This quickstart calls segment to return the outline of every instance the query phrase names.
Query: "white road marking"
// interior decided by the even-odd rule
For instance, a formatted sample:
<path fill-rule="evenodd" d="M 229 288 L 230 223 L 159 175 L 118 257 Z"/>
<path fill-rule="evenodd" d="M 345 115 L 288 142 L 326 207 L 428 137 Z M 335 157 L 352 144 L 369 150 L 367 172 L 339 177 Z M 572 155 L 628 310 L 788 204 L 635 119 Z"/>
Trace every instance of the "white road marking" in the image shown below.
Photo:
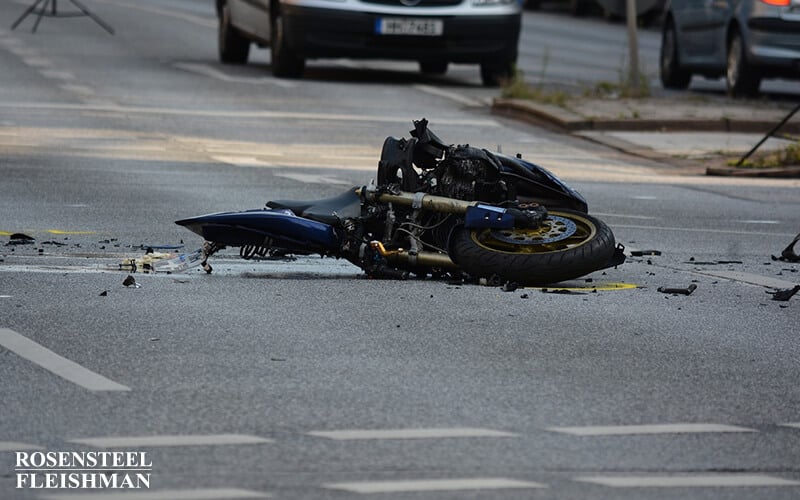
<path fill-rule="evenodd" d="M 418 84 L 412 86 L 413 88 L 427 94 L 445 98 L 463 105 L 470 107 L 484 107 L 484 103 L 475 99 L 450 91 L 428 85 Z"/>
<path fill-rule="evenodd" d="M 181 12 L 143 5 L 137 2 L 106 0 L 96 0 L 102 3 L 108 3 L 120 6 L 160 15 L 171 17 L 195 24 L 202 27 L 215 29 L 219 26 L 215 20 Z"/>
<path fill-rule="evenodd" d="M 758 474 L 707 474 L 703 475 L 655 476 L 602 476 L 580 477 L 575 478 L 576 481 L 585 482 L 618 488 L 689 487 L 745 487 L 768 486 L 800 486 L 800 481 L 789 480 L 776 477 Z"/>
<path fill-rule="evenodd" d="M 689 433 L 712 433 L 735 432 L 757 432 L 756 430 L 742 427 L 718 424 L 690 423 L 679 423 L 677 424 L 635 425 L 602 426 L 549 427 L 548 431 L 580 436 L 604 436 L 627 435 L 672 434 Z"/>
<path fill-rule="evenodd" d="M 769 220 L 738 220 L 740 221 L 735 221 L 733 222 L 748 224 L 763 224 L 772 225 L 781 224 L 781 221 Z"/>
<path fill-rule="evenodd" d="M 800 429 L 800 422 L 796 422 L 798 423 L 789 423 L 779 424 L 780 426 L 794 428 Z"/>
<path fill-rule="evenodd" d="M 42 57 L 34 57 L 31 56 L 27 57 L 23 57 L 22 60 L 26 65 L 33 67 L 41 68 L 46 67 L 51 67 L 52 63 L 49 59 Z"/>
<path fill-rule="evenodd" d="M 76 76 L 68 71 L 48 70 L 44 69 L 39 71 L 43 76 L 50 79 L 67 80 L 73 81 L 76 80 Z"/>
<path fill-rule="evenodd" d="M 74 439 L 68 442 L 102 448 L 162 447 L 183 446 L 239 445 L 272 443 L 272 440 L 250 435 L 228 434 L 221 434 L 217 435 L 172 435 L 113 437 L 101 437 Z"/>
<path fill-rule="evenodd" d="M 217 500 L 259 498 L 271 498 L 268 494 L 249 490 L 230 488 L 217 488 L 213 489 L 162 490 L 158 491 L 91 493 L 66 493 L 41 495 L 41 498 L 52 500 Z"/>
<path fill-rule="evenodd" d="M 16 451 L 29 450 L 39 450 L 44 449 L 43 447 L 26 443 L 5 441 L 0 441 L 0 452 Z"/>
<path fill-rule="evenodd" d="M 719 229 L 713 229 L 681 227 L 648 226 L 642 225 L 623 225 L 615 224 L 614 227 L 634 229 L 639 229 L 659 231 L 672 231 L 696 233 L 727 234 L 757 236 L 792 237 L 796 235 L 796 233 L 776 233 L 753 231 L 725 230 Z"/>
<path fill-rule="evenodd" d="M 230 75 L 211 66 L 206 64 L 190 63 L 175 63 L 173 66 L 179 69 L 223 81 L 227 82 L 251 84 L 266 84 L 278 86 L 284 88 L 296 88 L 298 84 L 272 77 L 252 77 L 236 76 Z"/>
<path fill-rule="evenodd" d="M 130 391 L 129 387 L 117 383 L 53 352 L 37 343 L 10 329 L 0 328 L 0 345 L 22 357 L 71 382 L 92 391 Z"/>
<path fill-rule="evenodd" d="M 0 108 L 22 109 L 26 110 L 35 109 L 69 110 L 122 113 L 204 117 L 210 117 L 268 119 L 292 119 L 308 121 L 331 121 L 397 123 L 407 125 L 410 120 L 407 116 L 393 116 L 382 114 L 378 115 L 323 113 L 284 111 L 245 111 L 223 110 L 186 109 L 90 104 L 56 103 L 24 102 L 0 102 Z M 479 119 L 469 118 L 459 119 L 437 118 L 434 125 L 474 126 L 479 127 L 501 127 L 498 121 L 490 119 Z"/>
<path fill-rule="evenodd" d="M 630 198 L 637 200 L 658 200 L 659 198 L 655 196 L 645 195 L 635 195 L 637 196 L 633 196 Z"/>
<path fill-rule="evenodd" d="M 322 486 L 327 489 L 343 490 L 350 492 L 364 494 L 387 493 L 418 492 L 469 490 L 523 489 L 546 488 L 543 484 L 527 481 L 522 481 L 504 478 L 470 478 L 466 479 L 409 480 L 364 482 L 327 483 Z"/>
<path fill-rule="evenodd" d="M 0 295 L 0 298 L 12 298 L 12 296 L 10 295 Z"/>
<path fill-rule="evenodd" d="M 704 270 L 702 271 L 692 271 L 699 274 L 726 279 L 733 281 L 742 282 L 765 287 L 779 289 L 793 288 L 797 283 L 751 273 L 735 271 L 718 271 Z"/>
<path fill-rule="evenodd" d="M 341 179 L 310 174 L 294 173 L 274 173 L 273 176 L 286 178 L 300 182 L 306 183 L 325 184 L 346 185 L 350 186 L 355 184 Z"/>
<path fill-rule="evenodd" d="M 274 167 L 274 164 L 249 156 L 218 156 L 210 156 L 213 160 L 235 166 L 242 167 Z"/>
<path fill-rule="evenodd" d="M 592 212 L 592 216 L 605 217 L 615 217 L 632 219 L 647 220 L 656 220 L 657 217 L 646 216 L 632 215 L 622 214 L 604 213 Z"/>
<path fill-rule="evenodd" d="M 94 90 L 87 86 L 78 84 L 62 84 L 58 86 L 63 90 L 86 96 L 92 95 L 95 93 Z"/>
<path fill-rule="evenodd" d="M 307 434 L 335 440 L 358 440 L 381 439 L 425 439 L 448 438 L 481 437 L 514 437 L 516 434 L 488 429 L 472 428 L 421 428 L 417 429 L 398 429 L 376 430 L 347 430 L 325 431 L 313 431 Z"/>

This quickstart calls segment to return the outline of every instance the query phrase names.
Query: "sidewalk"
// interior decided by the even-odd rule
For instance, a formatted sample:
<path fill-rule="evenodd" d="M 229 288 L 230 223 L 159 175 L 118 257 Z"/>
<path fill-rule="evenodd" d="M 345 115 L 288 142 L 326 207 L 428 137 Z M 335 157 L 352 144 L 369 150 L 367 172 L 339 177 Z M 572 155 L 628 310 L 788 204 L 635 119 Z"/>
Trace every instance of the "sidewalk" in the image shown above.
<path fill-rule="evenodd" d="M 565 131 L 628 153 L 675 166 L 703 166 L 709 175 L 724 175 L 800 177 L 800 165 L 777 168 L 735 168 L 727 165 L 730 159 L 736 160 L 749 151 L 772 129 L 792 111 L 797 104 L 750 101 L 723 101 L 689 97 L 683 98 L 602 99 L 596 98 L 572 97 L 565 107 L 515 99 L 495 99 L 492 108 L 494 113 Z M 758 149 L 759 153 L 785 149 L 793 141 L 772 136 Z M 777 132 L 785 135 L 800 136 L 800 111 Z"/>

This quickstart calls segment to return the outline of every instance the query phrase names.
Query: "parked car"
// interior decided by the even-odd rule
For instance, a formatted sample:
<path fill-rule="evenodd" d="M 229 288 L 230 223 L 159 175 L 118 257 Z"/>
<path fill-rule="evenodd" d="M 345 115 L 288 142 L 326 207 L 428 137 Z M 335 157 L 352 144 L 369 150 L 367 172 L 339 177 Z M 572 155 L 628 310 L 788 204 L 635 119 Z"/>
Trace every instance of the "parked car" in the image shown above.
<path fill-rule="evenodd" d="M 660 57 L 660 77 L 664 88 L 683 89 L 688 87 L 693 73 L 711 78 L 726 77 L 728 93 L 733 96 L 751 96 L 757 94 L 762 79 L 775 77 L 800 78 L 800 0 L 671 0 L 667 6 L 663 27 Z"/>
<path fill-rule="evenodd" d="M 251 43 L 271 48 L 272 72 L 277 77 L 298 78 L 303 75 L 306 59 L 335 57 L 392 59 L 418 61 L 422 72 L 432 74 L 445 74 L 449 63 L 479 63 L 483 84 L 493 86 L 511 75 L 516 61 L 521 21 L 521 3 L 517 0 L 215 0 L 219 23 L 218 42 L 220 59 L 223 63 L 240 64 L 247 63 Z"/>

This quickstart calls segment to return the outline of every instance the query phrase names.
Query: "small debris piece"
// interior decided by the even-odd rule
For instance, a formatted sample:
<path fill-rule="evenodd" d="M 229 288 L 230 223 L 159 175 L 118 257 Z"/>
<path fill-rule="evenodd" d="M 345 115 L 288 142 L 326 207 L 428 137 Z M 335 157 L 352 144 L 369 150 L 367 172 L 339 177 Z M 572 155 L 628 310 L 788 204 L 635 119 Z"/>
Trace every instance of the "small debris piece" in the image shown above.
<path fill-rule="evenodd" d="M 509 281 L 502 285 L 501 290 L 505 292 L 512 292 L 518 289 L 519 285 L 515 282 Z"/>
<path fill-rule="evenodd" d="M 123 280 L 123 285 L 127 287 L 141 288 L 141 285 L 137 283 L 135 279 L 132 275 L 128 275 L 124 281 Z"/>
<path fill-rule="evenodd" d="M 800 291 L 800 285 L 796 285 L 796 286 L 790 289 L 780 290 L 773 292 L 766 292 L 772 294 L 772 300 L 779 301 L 787 301 L 799 291 Z"/>
<path fill-rule="evenodd" d="M 551 290 L 546 288 L 542 288 L 544 289 L 541 289 L 542 293 L 558 294 L 569 295 L 583 295 L 584 293 L 566 289 L 555 289 Z"/>
<path fill-rule="evenodd" d="M 160 341 L 160 338 L 154 337 L 149 339 L 152 343 L 153 342 Z"/>
<path fill-rule="evenodd" d="M 641 257 L 642 256 L 658 256 L 662 255 L 662 252 L 658 250 L 632 250 L 631 252 L 631 256 Z"/>
<path fill-rule="evenodd" d="M 778 259 L 783 261 L 794 262 L 800 262 L 800 256 L 797 255 L 794 250 L 794 247 L 799 240 L 800 242 L 800 234 L 798 234 L 786 248 L 782 251 L 781 255 Z"/>
<path fill-rule="evenodd" d="M 660 287 L 656 290 L 662 293 L 669 294 L 686 295 L 690 295 L 696 290 L 697 286 L 696 284 L 692 284 L 685 288 L 676 288 Z"/>
<path fill-rule="evenodd" d="M 9 236 L 9 241 L 5 246 L 22 245 L 33 244 L 36 238 L 34 238 L 22 233 L 14 233 Z"/>
<path fill-rule="evenodd" d="M 527 294 L 523 294 L 519 297 L 522 299 L 528 299 L 529 297 L 530 296 L 526 293 Z"/>
<path fill-rule="evenodd" d="M 108 290 L 105 290 L 98 295 L 102 297 L 108 296 Z"/>

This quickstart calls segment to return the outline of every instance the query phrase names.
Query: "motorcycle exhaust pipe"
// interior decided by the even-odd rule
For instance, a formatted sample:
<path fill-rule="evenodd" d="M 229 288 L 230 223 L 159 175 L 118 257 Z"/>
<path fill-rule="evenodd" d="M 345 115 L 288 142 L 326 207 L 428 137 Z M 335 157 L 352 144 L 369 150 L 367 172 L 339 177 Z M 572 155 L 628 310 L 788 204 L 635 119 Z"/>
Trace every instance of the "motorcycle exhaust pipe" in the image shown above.
<path fill-rule="evenodd" d="M 396 250 L 387 250 L 381 242 L 377 241 L 371 241 L 370 246 L 382 256 L 391 262 L 398 262 L 408 264 L 412 266 L 419 266 L 439 268 L 455 269 L 459 267 L 445 254 L 435 252 L 421 251 L 414 253 L 401 248 Z"/>
<path fill-rule="evenodd" d="M 409 192 L 389 193 L 377 193 L 366 187 L 356 190 L 357 194 L 364 196 L 364 199 L 369 202 L 387 203 L 391 203 L 403 206 L 409 206 L 415 209 L 422 209 L 446 213 L 459 214 L 465 214 L 469 207 L 476 206 L 481 202 L 477 201 L 467 201 L 427 194 L 422 192 L 414 193 Z"/>

